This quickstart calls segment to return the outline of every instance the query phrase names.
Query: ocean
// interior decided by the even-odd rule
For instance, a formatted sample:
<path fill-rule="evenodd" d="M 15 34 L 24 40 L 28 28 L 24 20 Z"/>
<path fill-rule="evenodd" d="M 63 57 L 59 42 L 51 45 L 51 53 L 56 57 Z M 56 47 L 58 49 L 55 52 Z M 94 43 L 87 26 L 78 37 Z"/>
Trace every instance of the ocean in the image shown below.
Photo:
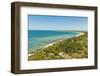
<path fill-rule="evenodd" d="M 50 43 L 55 42 L 59 40 L 70 38 L 71 38 L 79 34 L 80 34 L 80 32 L 76 32 L 66 31 L 60 31 L 56 30 L 58 31 L 46 30 L 28 30 L 28 53 L 30 53 L 37 50 L 38 49 L 39 49 L 45 46 Z"/>

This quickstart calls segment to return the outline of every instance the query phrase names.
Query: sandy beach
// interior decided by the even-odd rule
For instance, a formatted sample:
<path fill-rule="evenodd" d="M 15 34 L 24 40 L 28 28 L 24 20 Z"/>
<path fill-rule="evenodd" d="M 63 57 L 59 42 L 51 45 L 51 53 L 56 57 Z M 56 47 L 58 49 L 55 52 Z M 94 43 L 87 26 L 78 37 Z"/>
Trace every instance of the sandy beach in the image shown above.
<path fill-rule="evenodd" d="M 79 34 L 74 37 L 78 37 L 85 34 L 83 32 Z"/>
<path fill-rule="evenodd" d="M 54 42 L 47 45 L 43 47 L 43 49 L 53 45 L 54 44 L 55 44 L 62 41 L 64 40 L 60 40 L 55 42 Z M 85 34 L 83 32 L 81 33 L 74 37 L 78 37 Z"/>
<path fill-rule="evenodd" d="M 60 41 L 53 42 L 49 44 L 48 44 L 45 46 L 40 49 L 44 49 L 50 46 L 52 46 L 52 45 L 62 41 L 64 40 L 58 40 Z M 32 54 L 28 54 L 28 56 L 30 56 L 34 54 L 33 52 Z"/>

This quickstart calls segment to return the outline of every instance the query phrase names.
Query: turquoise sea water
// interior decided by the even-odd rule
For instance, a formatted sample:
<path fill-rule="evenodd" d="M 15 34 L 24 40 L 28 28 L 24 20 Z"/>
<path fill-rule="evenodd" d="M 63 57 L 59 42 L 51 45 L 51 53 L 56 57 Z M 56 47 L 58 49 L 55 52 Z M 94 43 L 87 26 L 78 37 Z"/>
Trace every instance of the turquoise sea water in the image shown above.
<path fill-rule="evenodd" d="M 79 32 L 74 32 L 68 31 L 70 32 L 66 31 L 57 31 L 43 30 L 28 30 L 28 53 L 30 53 L 37 50 L 38 49 L 43 47 L 50 43 L 63 39 L 71 38 L 81 33 Z"/>

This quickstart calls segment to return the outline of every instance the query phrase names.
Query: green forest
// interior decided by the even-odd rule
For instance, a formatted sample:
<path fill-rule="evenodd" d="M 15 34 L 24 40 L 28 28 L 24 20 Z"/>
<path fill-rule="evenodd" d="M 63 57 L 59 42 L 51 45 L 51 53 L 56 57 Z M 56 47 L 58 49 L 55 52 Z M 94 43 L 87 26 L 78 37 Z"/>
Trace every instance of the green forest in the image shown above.
<path fill-rule="evenodd" d="M 31 60 L 47 60 L 62 59 L 77 59 L 88 58 L 88 44 L 87 46 L 88 42 L 87 38 L 88 40 L 87 32 L 83 32 L 84 34 L 80 36 L 67 39 L 62 40 L 62 41 L 52 45 L 53 46 L 48 46 L 48 47 L 43 49 L 39 49 L 33 52 L 32 51 L 32 55 L 28 57 L 29 62 Z"/>

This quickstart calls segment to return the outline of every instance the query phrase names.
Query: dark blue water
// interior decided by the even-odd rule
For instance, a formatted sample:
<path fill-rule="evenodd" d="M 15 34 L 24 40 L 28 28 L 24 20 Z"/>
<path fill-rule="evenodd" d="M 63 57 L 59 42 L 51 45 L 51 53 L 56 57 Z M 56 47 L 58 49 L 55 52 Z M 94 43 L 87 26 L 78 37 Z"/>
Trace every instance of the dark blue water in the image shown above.
<path fill-rule="evenodd" d="M 75 32 L 61 31 L 56 31 L 42 30 L 29 30 L 28 33 L 28 51 L 29 49 L 28 53 L 30 53 L 34 51 L 37 51 L 35 50 L 43 47 L 50 43 L 63 39 L 65 39 L 73 37 L 81 33 L 79 32 Z"/>

